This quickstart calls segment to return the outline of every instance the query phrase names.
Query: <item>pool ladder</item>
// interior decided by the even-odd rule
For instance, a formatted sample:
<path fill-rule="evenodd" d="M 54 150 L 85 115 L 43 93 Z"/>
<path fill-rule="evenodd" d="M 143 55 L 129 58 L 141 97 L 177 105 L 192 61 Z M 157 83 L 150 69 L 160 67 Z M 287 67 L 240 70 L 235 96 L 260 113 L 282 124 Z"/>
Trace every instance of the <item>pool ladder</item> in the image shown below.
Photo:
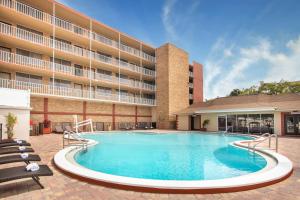
<path fill-rule="evenodd" d="M 263 134 L 254 140 L 248 142 L 248 150 L 252 149 L 254 154 L 258 147 L 258 145 L 259 145 L 267 140 L 268 140 L 268 149 L 271 150 L 276 150 L 274 151 L 278 152 L 278 135 L 276 134 L 265 133 Z M 275 138 L 275 148 L 271 148 L 272 138 Z M 253 143 L 256 143 L 251 147 L 250 145 Z"/>
<path fill-rule="evenodd" d="M 68 146 L 77 146 L 83 148 L 85 150 L 87 149 L 88 141 L 89 140 L 85 140 L 87 139 L 81 137 L 77 132 L 71 131 L 64 131 L 63 136 L 63 148 L 67 147 Z M 71 142 L 72 141 L 74 142 Z"/>

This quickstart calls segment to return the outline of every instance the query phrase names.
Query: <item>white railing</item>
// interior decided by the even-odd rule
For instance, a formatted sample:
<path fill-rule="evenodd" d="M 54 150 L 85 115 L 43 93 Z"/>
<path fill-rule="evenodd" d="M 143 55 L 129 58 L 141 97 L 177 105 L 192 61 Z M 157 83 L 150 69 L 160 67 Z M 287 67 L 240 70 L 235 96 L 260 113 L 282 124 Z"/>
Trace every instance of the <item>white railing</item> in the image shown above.
<path fill-rule="evenodd" d="M 192 88 L 193 88 L 193 83 L 189 83 L 189 87 Z"/>
<path fill-rule="evenodd" d="M 48 70 L 52 71 L 53 69 L 53 64 L 52 62 L 43 60 L 20 55 L 0 50 L 0 61 L 25 66 L 33 67 L 39 69 Z M 79 69 L 72 66 L 64 65 L 55 63 L 54 66 L 54 71 L 56 72 L 68 74 L 68 75 L 79 76 L 90 78 L 90 71 L 85 69 Z M 141 84 L 141 82 L 140 81 L 121 78 L 120 81 L 121 83 L 132 87 L 150 90 L 155 90 L 155 86 L 154 85 L 146 84 L 147 83 Z M 91 75 L 91 79 L 106 81 L 111 83 L 118 84 L 118 82 L 117 77 L 116 77 L 109 75 L 99 73 L 95 72 L 97 73 L 92 72 Z"/>
<path fill-rule="evenodd" d="M 19 28 L 0 22 L 0 33 L 8 35 L 37 44 L 45 46 L 51 48 L 53 48 L 53 39 L 44 36 Z M 70 44 L 63 42 L 55 40 L 55 43 L 54 48 L 61 51 L 68 53 L 69 53 L 89 59 L 91 52 L 91 56 L 93 60 L 94 59 L 103 63 L 109 64 L 114 66 L 117 67 L 119 66 L 119 60 L 114 58 L 90 51 Z M 153 76 L 155 75 L 155 72 L 151 70 L 146 69 L 133 64 L 121 61 L 120 62 L 120 67 L 135 72 L 141 73 L 141 72 L 146 75 Z"/>
<path fill-rule="evenodd" d="M 192 77 L 193 77 L 193 72 L 189 71 L 189 76 Z"/>
<path fill-rule="evenodd" d="M 0 0 L 0 5 L 8 8 L 13 9 L 16 11 L 34 18 L 51 24 L 55 24 L 56 26 L 72 32 L 87 38 L 91 37 L 90 36 L 90 31 L 87 29 L 81 27 L 62 19 L 56 17 L 27 5 L 17 1 L 13 0 Z M 151 62 L 155 62 L 155 57 L 152 56 L 144 52 L 141 53 L 140 50 L 130 47 L 124 44 L 120 44 L 120 49 L 129 53 L 137 56 L 141 56 L 142 58 Z M 93 32 L 92 35 L 92 39 L 94 40 L 105 44 L 116 48 L 119 48 L 118 42 L 111 39 L 107 38 L 104 36 Z"/>
<path fill-rule="evenodd" d="M 23 90 L 30 90 L 32 94 L 43 95 L 52 95 L 66 97 L 71 97 L 89 99 L 102 100 L 106 100 L 117 101 L 125 103 L 145 104 L 148 105 L 155 105 L 155 100 L 153 99 L 149 99 L 130 96 L 121 94 L 120 97 L 120 101 L 119 99 L 119 95 L 117 94 L 113 94 L 109 95 L 97 92 L 90 92 L 89 90 L 85 90 L 77 89 L 66 87 L 60 87 L 51 85 L 47 85 L 38 83 L 27 82 L 14 80 L 4 79 L 0 79 L 0 88 L 7 88 Z"/>

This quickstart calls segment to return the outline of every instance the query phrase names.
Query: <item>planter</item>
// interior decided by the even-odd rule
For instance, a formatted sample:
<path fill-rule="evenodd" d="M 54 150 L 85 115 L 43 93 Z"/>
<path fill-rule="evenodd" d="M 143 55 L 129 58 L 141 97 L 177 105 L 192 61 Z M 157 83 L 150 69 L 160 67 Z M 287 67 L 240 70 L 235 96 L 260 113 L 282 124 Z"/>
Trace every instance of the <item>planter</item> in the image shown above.
<path fill-rule="evenodd" d="M 51 128 L 43 128 L 43 134 L 50 134 L 51 132 Z"/>
<path fill-rule="evenodd" d="M 203 131 L 207 131 L 207 128 L 201 128 L 198 130 Z"/>

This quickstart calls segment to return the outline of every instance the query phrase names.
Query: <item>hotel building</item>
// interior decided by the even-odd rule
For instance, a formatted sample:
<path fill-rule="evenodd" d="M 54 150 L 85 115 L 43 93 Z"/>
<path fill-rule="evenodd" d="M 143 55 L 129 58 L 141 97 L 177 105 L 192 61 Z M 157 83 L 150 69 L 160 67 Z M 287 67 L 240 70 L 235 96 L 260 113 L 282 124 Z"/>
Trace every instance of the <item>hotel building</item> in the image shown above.
<path fill-rule="evenodd" d="M 0 87 L 19 90 L 30 90 L 30 118 L 32 124 L 37 124 L 49 119 L 52 123 L 52 127 L 56 124 L 64 124 L 73 122 L 73 115 L 78 115 L 79 120 L 91 118 L 95 123 L 98 130 L 112 130 L 124 128 L 124 124 L 135 126 L 142 124 L 159 128 L 176 128 L 176 117 L 173 113 L 185 108 L 192 103 L 203 101 L 203 77 L 202 65 L 195 62 L 190 66 L 188 53 L 168 43 L 156 48 L 75 11 L 53 0 L 0 0 Z"/>

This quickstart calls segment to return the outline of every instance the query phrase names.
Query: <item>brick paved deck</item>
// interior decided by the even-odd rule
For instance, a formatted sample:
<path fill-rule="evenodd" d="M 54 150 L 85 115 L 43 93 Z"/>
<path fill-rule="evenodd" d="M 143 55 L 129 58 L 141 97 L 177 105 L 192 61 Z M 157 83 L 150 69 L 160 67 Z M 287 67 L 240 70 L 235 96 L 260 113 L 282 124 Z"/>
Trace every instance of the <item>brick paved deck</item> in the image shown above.
<path fill-rule="evenodd" d="M 112 200 L 147 199 L 152 200 L 169 199 L 180 200 L 185 199 L 189 200 L 204 199 L 217 199 L 236 200 L 240 199 L 257 200 L 267 200 L 272 199 L 284 200 L 288 199 L 295 200 L 300 199 L 300 138 L 279 138 L 279 152 L 291 159 L 294 165 L 294 172 L 292 176 L 282 182 L 266 187 L 242 192 L 215 194 L 208 194 L 204 195 L 200 194 L 191 194 L 187 195 L 183 194 L 157 194 L 127 191 L 108 188 L 79 181 L 69 177 L 56 170 L 51 161 L 56 152 L 62 148 L 62 135 L 49 134 L 51 135 L 33 136 L 30 139 L 32 146 L 42 159 L 42 163 L 48 164 L 52 169 L 54 173 L 54 177 L 41 177 L 41 181 L 45 188 L 46 189 L 41 189 L 30 179 L 16 182 L 14 181 L 0 184 L 0 199 L 7 199 L 83 199 L 87 200 L 91 199 Z M 11 165 L 0 165 L 0 168 L 7 167 Z M 20 163 L 12 165 L 24 165 L 25 164 Z"/>

